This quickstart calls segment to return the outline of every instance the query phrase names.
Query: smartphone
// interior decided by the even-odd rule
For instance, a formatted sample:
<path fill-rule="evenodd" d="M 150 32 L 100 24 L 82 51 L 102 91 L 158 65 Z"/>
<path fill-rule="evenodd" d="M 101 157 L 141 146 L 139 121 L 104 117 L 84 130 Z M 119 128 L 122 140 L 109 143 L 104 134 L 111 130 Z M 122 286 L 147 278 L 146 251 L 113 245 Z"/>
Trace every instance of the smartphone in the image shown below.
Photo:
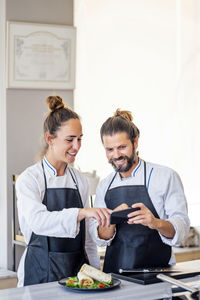
<path fill-rule="evenodd" d="M 111 224 L 119 224 L 126 223 L 128 220 L 128 214 L 135 211 L 140 210 L 140 208 L 129 208 L 127 209 L 126 209 L 118 211 L 111 213 L 110 225 Z"/>

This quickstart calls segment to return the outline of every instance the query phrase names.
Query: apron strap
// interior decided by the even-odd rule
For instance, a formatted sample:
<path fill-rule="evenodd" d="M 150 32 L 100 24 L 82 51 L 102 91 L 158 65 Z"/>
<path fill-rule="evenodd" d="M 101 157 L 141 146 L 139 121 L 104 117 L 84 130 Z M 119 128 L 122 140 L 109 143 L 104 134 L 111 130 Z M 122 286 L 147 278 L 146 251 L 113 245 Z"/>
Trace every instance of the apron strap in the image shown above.
<path fill-rule="evenodd" d="M 80 221 L 84 224 L 84 229 L 82 239 L 82 246 L 84 250 L 85 256 L 88 261 L 89 264 L 89 261 L 87 253 L 85 249 L 85 242 L 86 238 L 85 234 L 86 228 L 86 224 L 85 220 Z M 75 186 L 76 186 L 79 197 L 80 203 L 82 206 L 83 207 L 82 199 L 79 191 L 78 185 L 76 181 L 74 176 L 75 174 L 73 176 L 72 172 L 73 174 L 73 170 L 69 170 L 71 169 L 69 167 L 68 169 L 73 181 L 74 181 Z"/>
<path fill-rule="evenodd" d="M 75 185 L 79 196 L 80 204 L 80 206 L 81 204 L 83 208 L 83 204 L 82 200 L 78 186 L 78 185 L 73 174 L 73 170 L 70 170 L 70 168 L 68 168 L 70 174 Z"/>
<path fill-rule="evenodd" d="M 146 162 L 144 160 L 144 185 L 146 188 Z"/>
<path fill-rule="evenodd" d="M 144 160 L 144 185 L 146 188 L 146 163 Z M 111 181 L 107 189 L 107 191 L 108 191 L 116 176 L 118 172 L 116 172 Z"/>
<path fill-rule="evenodd" d="M 44 179 L 45 187 L 45 191 L 44 195 L 43 204 L 45 204 L 47 207 L 47 183 L 44 167 L 43 162 L 41 159 L 41 163 L 43 171 Z M 48 253 L 50 248 L 49 245 L 49 238 L 50 237 L 46 236 L 48 250 Z"/>
<path fill-rule="evenodd" d="M 69 172 L 76 187 L 79 195 L 80 203 L 82 203 L 82 202 L 79 190 L 78 185 L 73 175 L 71 170 L 69 169 L 71 168 L 68 168 Z M 43 161 L 41 161 L 41 163 L 43 171 L 45 186 L 45 193 L 46 195 L 47 186 L 47 182 L 44 168 Z M 46 196 L 47 198 L 47 195 Z"/>
<path fill-rule="evenodd" d="M 107 191 L 108 191 L 116 176 L 118 172 L 116 172 L 113 177 L 107 189 Z"/>
<path fill-rule="evenodd" d="M 43 161 L 41 161 L 41 163 L 43 171 L 45 186 L 45 192 L 47 188 L 47 182 L 44 168 Z M 69 172 L 76 187 L 79 193 L 79 190 L 78 185 L 73 175 L 71 170 L 69 169 L 71 168 L 68 168 Z"/>
<path fill-rule="evenodd" d="M 68 168 L 69 172 L 76 187 L 79 192 L 79 190 L 78 185 L 73 174 L 72 175 L 72 170 L 69 169 L 71 168 Z"/>

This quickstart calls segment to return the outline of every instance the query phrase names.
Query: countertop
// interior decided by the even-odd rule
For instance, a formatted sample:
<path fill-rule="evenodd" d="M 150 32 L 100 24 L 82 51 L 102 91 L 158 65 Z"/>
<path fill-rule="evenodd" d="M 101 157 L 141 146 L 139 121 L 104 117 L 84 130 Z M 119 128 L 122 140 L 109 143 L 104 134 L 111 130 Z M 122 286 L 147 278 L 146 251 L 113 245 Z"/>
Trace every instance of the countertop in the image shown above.
<path fill-rule="evenodd" d="M 58 282 L 54 282 L 36 285 L 33 285 L 20 288 L 13 288 L 2 290 L 0 292 L 0 300 L 44 300 L 46 299 L 51 300 L 65 300 L 70 298 L 70 300 L 85 299 L 95 299 L 103 300 L 107 298 L 113 300 L 125 299 L 130 300 L 136 299 L 145 300 L 166 299 L 170 299 L 172 294 L 171 289 L 171 284 L 164 282 L 153 284 L 143 285 L 121 280 L 121 286 L 115 289 L 106 291 L 94 292 L 74 292 L 69 290 L 64 287 L 59 285 Z M 200 260 L 193 260 L 193 261 L 181 263 L 177 264 L 177 265 L 195 269 L 196 270 L 200 270 Z M 194 277 L 194 278 L 195 282 L 199 277 Z"/>
<path fill-rule="evenodd" d="M 1 269 L 0 267 L 0 279 L 15 278 L 17 277 L 17 273 L 15 272 L 4 269 Z"/>
<path fill-rule="evenodd" d="M 102 300 L 108 298 L 109 300 L 126 299 L 143 299 L 147 300 L 149 299 L 170 298 L 171 294 L 171 289 L 170 284 L 166 283 L 162 283 L 143 286 L 138 284 L 125 281 L 121 281 L 121 287 L 109 291 L 93 292 L 73 292 L 61 286 L 56 282 L 28 286 L 20 288 L 14 288 L 2 290 L 0 292 L 0 300 L 46 300 L 44 299 L 52 300 L 64 300 L 68 299 L 72 300 L 83 299 L 96 299 Z"/>

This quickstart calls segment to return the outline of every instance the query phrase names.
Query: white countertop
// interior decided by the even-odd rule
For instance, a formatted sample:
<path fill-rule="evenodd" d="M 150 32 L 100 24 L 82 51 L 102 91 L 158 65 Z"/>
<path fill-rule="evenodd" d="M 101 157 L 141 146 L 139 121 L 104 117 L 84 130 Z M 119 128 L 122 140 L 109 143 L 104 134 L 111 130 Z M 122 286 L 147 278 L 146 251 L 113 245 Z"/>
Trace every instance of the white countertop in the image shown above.
<path fill-rule="evenodd" d="M 56 282 L 34 285 L 32 285 L 20 288 L 14 288 L 2 290 L 0 292 L 0 299 L 3 300 L 53 300 L 57 299 L 60 300 L 64 300 L 68 299 L 73 300 L 81 299 L 104 300 L 107 298 L 110 300 L 143 300 L 170 299 L 172 295 L 171 288 L 171 284 L 164 282 L 146 285 L 143 285 L 122 280 L 121 281 L 121 286 L 118 288 L 112 290 L 96 292 L 74 292 L 60 285 Z M 190 262 L 178 263 L 177 266 L 183 266 L 189 269 L 192 268 L 199 271 L 200 269 L 200 260 L 195 260 Z"/>
<path fill-rule="evenodd" d="M 137 300 L 148 300 L 164 298 L 171 298 L 171 285 L 167 283 L 161 283 L 148 285 L 144 286 L 139 284 L 133 283 L 126 281 L 121 281 L 121 287 L 109 291 L 91 292 L 73 292 L 55 282 L 28 286 L 20 288 L 5 289 L 0 291 L 0 299 L 3 300 L 46 300 L 56 300 L 54 299 L 64 300 L 68 299 L 73 300 L 82 299 L 80 300 L 88 299 L 103 300 L 107 298 L 110 300 L 124 299 Z"/>

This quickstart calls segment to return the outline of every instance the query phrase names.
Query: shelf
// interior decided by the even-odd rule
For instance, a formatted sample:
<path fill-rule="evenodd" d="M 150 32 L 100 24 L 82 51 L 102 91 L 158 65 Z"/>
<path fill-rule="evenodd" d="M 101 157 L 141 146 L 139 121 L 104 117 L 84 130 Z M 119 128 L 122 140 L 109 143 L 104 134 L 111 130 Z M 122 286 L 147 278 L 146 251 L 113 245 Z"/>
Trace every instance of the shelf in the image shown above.
<path fill-rule="evenodd" d="M 22 235 L 15 235 L 15 241 L 22 242 L 24 242 L 25 244 L 24 236 Z"/>
<path fill-rule="evenodd" d="M 176 261 L 177 262 L 182 262 L 187 261 L 200 259 L 200 247 L 187 247 L 181 248 L 173 247 L 173 251 L 175 255 Z"/>
<path fill-rule="evenodd" d="M 15 239 L 13 241 L 14 246 L 15 245 L 26 246 L 26 244 L 24 240 L 24 236 L 22 235 L 15 235 Z"/>
<path fill-rule="evenodd" d="M 25 242 L 21 242 L 14 240 L 13 241 L 14 246 L 15 245 L 24 246 L 25 248 L 26 244 Z"/>

